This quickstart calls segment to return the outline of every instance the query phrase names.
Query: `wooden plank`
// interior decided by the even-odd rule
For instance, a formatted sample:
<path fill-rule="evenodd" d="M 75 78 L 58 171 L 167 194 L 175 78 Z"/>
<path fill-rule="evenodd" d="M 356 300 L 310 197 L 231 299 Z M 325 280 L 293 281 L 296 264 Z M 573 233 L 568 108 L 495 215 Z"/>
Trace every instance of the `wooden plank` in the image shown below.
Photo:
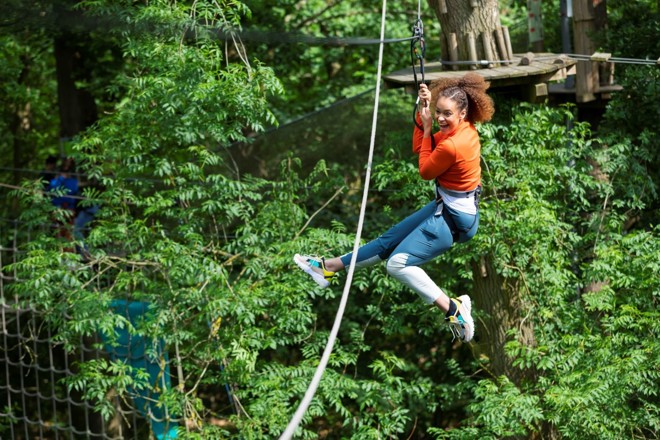
<path fill-rule="evenodd" d="M 543 53 L 535 54 L 534 60 L 530 65 L 531 67 L 540 71 L 554 70 L 574 66 L 576 61 L 560 55 Z M 431 61 L 424 64 L 425 70 L 427 72 L 443 72 L 443 66 L 441 61 Z M 511 60 L 518 64 L 520 61 L 526 54 L 516 54 Z M 412 75 L 412 70 L 410 67 L 393 72 L 392 74 L 408 71 Z M 497 67 L 493 69 L 479 69 L 479 71 L 486 71 L 500 69 L 504 69 L 512 66 L 507 66 L 505 67 Z"/>
<path fill-rule="evenodd" d="M 560 69 L 553 73 L 551 77 L 548 80 L 548 82 L 559 81 L 565 80 L 569 75 L 575 75 L 576 71 L 575 64 L 565 65 L 563 62 L 560 64 L 556 62 L 552 64 L 563 66 Z"/>
<path fill-rule="evenodd" d="M 526 101 L 531 102 L 542 102 L 548 95 L 548 88 L 547 84 L 543 83 L 533 84 L 527 85 L 525 91 L 525 95 Z"/>
<path fill-rule="evenodd" d="M 608 53 L 596 52 L 590 57 L 591 61 L 600 62 L 606 62 L 612 57 L 611 53 Z"/>
<path fill-rule="evenodd" d="M 536 69 L 532 67 L 526 66 L 506 66 L 497 68 L 497 75 L 500 77 L 508 77 L 506 78 L 514 77 L 527 76 L 537 73 Z"/>

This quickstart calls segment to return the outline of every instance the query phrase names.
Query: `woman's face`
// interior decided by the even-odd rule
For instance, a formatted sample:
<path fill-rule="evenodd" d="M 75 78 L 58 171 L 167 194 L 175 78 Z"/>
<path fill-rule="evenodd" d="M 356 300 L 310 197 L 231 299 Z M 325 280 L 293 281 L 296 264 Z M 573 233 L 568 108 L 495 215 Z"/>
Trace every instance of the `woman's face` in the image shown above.
<path fill-rule="evenodd" d="M 446 133 L 452 132 L 465 117 L 467 112 L 464 110 L 459 111 L 457 104 L 455 101 L 449 98 L 440 96 L 437 101 L 435 111 L 435 118 L 439 125 L 441 132 Z"/>

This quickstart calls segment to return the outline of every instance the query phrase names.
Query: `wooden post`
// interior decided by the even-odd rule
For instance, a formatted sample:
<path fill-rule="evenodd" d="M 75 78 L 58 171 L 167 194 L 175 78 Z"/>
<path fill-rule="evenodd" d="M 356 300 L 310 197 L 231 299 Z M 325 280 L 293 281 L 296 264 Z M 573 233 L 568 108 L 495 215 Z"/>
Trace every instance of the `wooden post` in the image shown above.
<path fill-rule="evenodd" d="M 594 24 L 597 32 L 605 31 L 607 27 L 607 15 L 606 0 L 593 0 L 594 14 Z M 597 91 L 602 86 L 610 86 L 614 84 L 614 77 L 615 63 L 605 62 L 599 62 L 598 65 L 599 72 L 598 73 L 599 81 L 597 87 Z M 600 97 L 607 99 L 603 96 Z"/>
<path fill-rule="evenodd" d="M 595 30 L 593 0 L 573 0 L 574 32 L 574 45 L 576 54 L 591 55 L 594 53 L 595 47 L 593 42 L 590 37 Z M 597 63 L 590 61 L 578 61 L 576 68 L 576 102 L 588 102 L 597 99 L 594 93 L 596 87 L 599 83 L 598 68 Z"/>
<path fill-rule="evenodd" d="M 476 62 L 478 61 L 476 46 L 475 36 L 472 32 L 468 32 L 467 34 L 468 44 L 469 55 L 470 61 L 474 61 L 476 63 L 469 65 L 470 69 L 475 70 L 478 66 Z"/>
<path fill-rule="evenodd" d="M 491 46 L 492 42 L 492 38 L 491 37 L 486 31 L 481 34 L 484 53 L 487 61 L 489 62 L 487 66 L 489 68 L 493 67 L 492 60 L 493 62 L 493 56 Z"/>
<path fill-rule="evenodd" d="M 443 14 L 446 14 L 448 11 L 446 3 L 446 0 L 438 0 L 438 4 L 439 12 Z"/>
<path fill-rule="evenodd" d="M 529 84 L 524 88 L 525 100 L 528 102 L 536 103 L 543 102 L 547 98 L 548 94 L 548 87 L 546 83 L 540 83 L 538 84 Z"/>
<path fill-rule="evenodd" d="M 502 29 L 501 27 L 497 27 L 494 33 L 497 45 L 498 50 L 500 54 L 500 60 L 509 60 L 506 47 L 504 40 Z M 508 64 L 508 62 L 505 62 L 501 64 Z"/>
<path fill-rule="evenodd" d="M 450 33 L 449 36 L 448 47 L 449 49 L 450 61 L 458 61 L 458 44 L 457 37 L 456 33 Z M 452 70 L 458 70 L 459 66 L 456 64 L 451 65 Z"/>
<path fill-rule="evenodd" d="M 513 53 L 512 48 L 509 31 L 507 26 L 503 26 L 502 28 L 507 49 L 507 56 L 509 60 L 513 60 Z"/>
<path fill-rule="evenodd" d="M 592 61 L 602 62 L 606 62 L 612 57 L 611 53 L 595 52 L 590 57 Z"/>

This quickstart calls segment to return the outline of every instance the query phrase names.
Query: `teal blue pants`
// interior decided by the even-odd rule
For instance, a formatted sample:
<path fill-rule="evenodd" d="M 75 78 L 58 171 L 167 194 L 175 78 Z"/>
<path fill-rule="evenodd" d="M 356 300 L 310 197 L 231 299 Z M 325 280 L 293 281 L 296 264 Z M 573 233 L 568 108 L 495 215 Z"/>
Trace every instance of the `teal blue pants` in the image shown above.
<path fill-rule="evenodd" d="M 388 259 L 388 272 L 393 276 L 416 291 L 426 302 L 431 303 L 437 299 L 439 288 L 418 270 L 408 270 L 407 268 L 420 266 L 449 250 L 454 243 L 463 243 L 468 241 L 476 234 L 479 224 L 479 213 L 473 215 L 450 209 L 445 205 L 439 206 L 436 202 L 432 201 L 397 224 L 377 238 L 360 247 L 357 252 L 356 267 L 366 267 Z M 346 268 L 351 264 L 352 252 L 340 257 Z"/>

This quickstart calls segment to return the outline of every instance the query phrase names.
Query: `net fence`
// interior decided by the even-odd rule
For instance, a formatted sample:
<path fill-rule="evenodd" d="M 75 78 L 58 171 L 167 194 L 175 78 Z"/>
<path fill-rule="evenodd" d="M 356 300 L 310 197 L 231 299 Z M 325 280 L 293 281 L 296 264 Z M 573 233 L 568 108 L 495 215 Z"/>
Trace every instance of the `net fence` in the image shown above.
<path fill-rule="evenodd" d="M 47 227 L 36 231 L 17 221 L 4 219 L 1 223 L 2 239 L 0 246 L 0 317 L 2 328 L 0 355 L 0 439 L 146 439 L 150 438 L 167 439 L 175 438 L 179 421 L 162 410 L 157 403 L 158 396 L 150 392 L 134 390 L 128 394 L 133 398 L 124 399 L 111 395 L 106 396 L 114 408 L 114 414 L 106 419 L 95 409 L 95 405 L 74 388 L 67 386 L 66 379 L 75 374 L 79 364 L 93 360 L 119 360 L 136 369 L 140 369 L 148 373 L 153 389 L 165 389 L 170 386 L 168 354 L 161 345 L 153 356 L 153 350 L 148 350 L 145 341 L 118 330 L 117 344 L 108 344 L 101 336 L 81 338 L 74 350 L 66 350 L 56 339 L 57 330 L 45 321 L 41 312 L 21 303 L 11 293 L 10 285 L 18 280 L 13 266 L 24 254 L 24 246 L 37 234 L 47 233 Z M 146 304 L 117 301 L 113 305 L 114 311 L 132 319 L 144 312 Z"/>

